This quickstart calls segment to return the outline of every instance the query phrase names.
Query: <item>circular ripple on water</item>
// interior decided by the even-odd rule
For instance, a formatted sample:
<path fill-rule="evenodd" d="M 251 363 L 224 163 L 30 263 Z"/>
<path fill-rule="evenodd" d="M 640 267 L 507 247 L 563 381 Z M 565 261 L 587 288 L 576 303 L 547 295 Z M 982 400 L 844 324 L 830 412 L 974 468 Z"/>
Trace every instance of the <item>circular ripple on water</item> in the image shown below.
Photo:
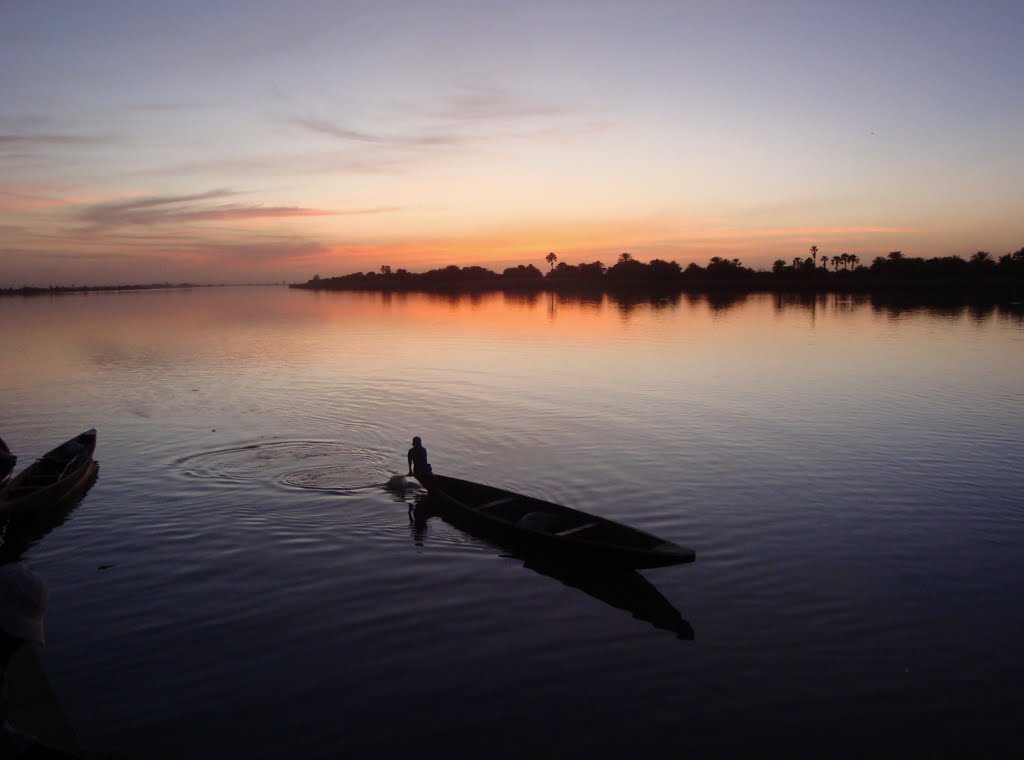
<path fill-rule="evenodd" d="M 189 477 L 239 481 L 271 481 L 294 487 L 335 492 L 347 492 L 377 485 L 387 479 L 383 453 L 348 447 L 341 443 L 317 441 L 281 441 L 246 445 L 193 454 L 179 461 L 184 474 Z"/>
<path fill-rule="evenodd" d="M 342 464 L 300 469 L 286 473 L 279 478 L 280 482 L 288 486 L 306 489 L 335 492 L 345 492 L 368 487 L 379 487 L 387 475 L 378 462 L 376 467 L 366 468 L 359 462 L 348 461 Z"/>

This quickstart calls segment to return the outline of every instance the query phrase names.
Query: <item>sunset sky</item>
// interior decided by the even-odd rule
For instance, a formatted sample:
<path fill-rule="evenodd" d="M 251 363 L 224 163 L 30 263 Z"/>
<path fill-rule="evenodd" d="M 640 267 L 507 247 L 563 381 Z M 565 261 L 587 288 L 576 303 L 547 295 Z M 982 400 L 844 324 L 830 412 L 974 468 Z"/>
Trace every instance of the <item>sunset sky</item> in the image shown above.
<path fill-rule="evenodd" d="M 549 250 L 565 262 L 614 261 L 618 253 L 702 263 L 719 254 L 760 269 L 818 246 L 824 255 L 852 251 L 865 261 L 896 248 L 911 256 L 1001 254 L 1024 246 L 1024 79 L 1024 2 L 800 2 L 532 2 L 266 2 L 262 0 L 149 2 L 0 2 L 0 285 L 296 281 L 388 266 L 419 271 L 452 263 L 500 268 L 521 262 L 542 266 Z"/>

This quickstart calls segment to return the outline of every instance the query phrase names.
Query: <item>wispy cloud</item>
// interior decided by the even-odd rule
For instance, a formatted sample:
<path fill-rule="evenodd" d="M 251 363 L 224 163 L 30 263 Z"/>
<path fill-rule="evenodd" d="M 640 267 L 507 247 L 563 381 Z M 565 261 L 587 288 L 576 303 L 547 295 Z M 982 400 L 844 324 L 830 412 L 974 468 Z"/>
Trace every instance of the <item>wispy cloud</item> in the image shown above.
<path fill-rule="evenodd" d="M 392 122 L 408 126 L 396 130 L 356 128 L 346 121 L 300 116 L 293 117 L 292 123 L 307 130 L 343 141 L 389 148 L 439 148 L 459 146 L 464 147 L 497 139 L 512 139 L 581 136 L 609 128 L 607 123 L 581 119 L 582 115 L 565 106 L 529 99 L 499 88 L 466 88 L 457 91 L 439 106 L 419 107 L 410 103 L 400 107 L 390 118 Z"/>
<path fill-rule="evenodd" d="M 108 143 L 115 138 L 104 136 L 63 134 L 53 133 L 32 133 L 28 134 L 0 133 L 0 150 L 32 148 L 32 147 L 75 146 Z"/>
<path fill-rule="evenodd" d="M 355 209 L 327 210 L 293 206 L 268 206 L 260 204 L 222 203 L 214 202 L 234 197 L 240 193 L 226 189 L 217 189 L 205 192 L 185 195 L 166 195 L 107 201 L 86 206 L 77 213 L 77 220 L 97 228 L 160 225 L 200 222 L 323 216 L 351 216 L 387 213 L 397 211 L 399 207 L 379 207 Z"/>
<path fill-rule="evenodd" d="M 20 214 L 45 209 L 66 207 L 94 201 L 95 198 L 69 194 L 76 190 L 75 186 L 42 185 L 0 185 L 0 215 L 7 214 Z"/>
<path fill-rule="evenodd" d="M 466 88 L 455 93 L 437 112 L 442 120 L 461 122 L 468 121 L 486 121 L 533 118 L 562 118 L 573 114 L 565 106 L 526 99 L 507 90 L 498 88 Z"/>
<path fill-rule="evenodd" d="M 166 178 L 171 175 L 191 178 L 200 177 L 215 177 L 230 174 L 236 177 L 244 175 L 263 179 L 270 175 L 332 175 L 343 174 L 376 175 L 385 174 L 394 175 L 406 173 L 415 160 L 403 152 L 387 147 L 355 147 L 341 151 L 335 150 L 307 152 L 299 154 L 279 154 L 237 158 L 216 158 L 162 165 L 154 165 L 126 172 L 126 176 Z"/>
<path fill-rule="evenodd" d="M 210 107 L 208 105 L 196 102 L 150 102 L 146 103 L 139 103 L 128 106 L 130 110 L 146 112 L 173 112 L 203 110 Z"/>
<path fill-rule="evenodd" d="M 377 133 L 353 129 L 345 125 L 322 119 L 296 118 L 294 123 L 311 131 L 330 136 L 342 140 L 388 146 L 409 147 L 450 146 L 461 142 L 455 135 L 434 132 L 426 132 L 422 134 L 393 134 Z"/>

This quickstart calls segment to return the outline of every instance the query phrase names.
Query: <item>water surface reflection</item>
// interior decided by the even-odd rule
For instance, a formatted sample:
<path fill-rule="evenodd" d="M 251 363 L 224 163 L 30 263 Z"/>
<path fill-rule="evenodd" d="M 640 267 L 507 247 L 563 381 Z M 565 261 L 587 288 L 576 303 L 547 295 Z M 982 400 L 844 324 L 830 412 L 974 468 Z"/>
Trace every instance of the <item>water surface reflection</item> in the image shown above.
<path fill-rule="evenodd" d="M 73 430 L 99 428 L 103 474 L 68 520 L 11 531 L 5 551 L 31 561 L 51 585 L 45 663 L 86 746 L 120 746 L 134 757 L 526 756 L 543 736 L 548 757 L 646 756 L 749 757 L 752 750 L 790 758 L 850 754 L 1015 756 L 1014 717 L 1021 712 L 1024 494 L 1024 335 L 1019 304 L 919 304 L 857 296 L 683 295 L 680 299 L 562 293 L 430 297 L 414 293 L 319 293 L 278 288 L 0 299 L 0 356 L 11 357 L 0 372 L 1 435 L 14 451 L 46 450 Z M 408 440 L 421 434 L 436 470 L 565 504 L 693 546 L 700 559 L 685 568 L 611 576 L 514 557 L 435 518 L 407 520 L 408 498 L 382 489 L 391 472 L 405 471 Z M 968 635 L 950 620 L 984 620 Z"/>

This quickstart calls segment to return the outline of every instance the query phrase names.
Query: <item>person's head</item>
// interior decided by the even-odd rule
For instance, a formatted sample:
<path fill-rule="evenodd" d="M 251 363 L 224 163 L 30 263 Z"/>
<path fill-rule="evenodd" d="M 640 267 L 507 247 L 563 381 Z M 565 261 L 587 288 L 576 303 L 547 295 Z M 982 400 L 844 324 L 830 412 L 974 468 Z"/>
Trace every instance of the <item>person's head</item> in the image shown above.
<path fill-rule="evenodd" d="M 412 443 L 414 447 L 419 447 L 422 445 L 420 436 L 417 436 L 413 438 Z"/>
<path fill-rule="evenodd" d="M 0 630 L 11 637 L 43 644 L 45 640 L 43 622 L 48 600 L 48 592 L 46 584 L 40 576 L 22 563 L 0 565 Z"/>

